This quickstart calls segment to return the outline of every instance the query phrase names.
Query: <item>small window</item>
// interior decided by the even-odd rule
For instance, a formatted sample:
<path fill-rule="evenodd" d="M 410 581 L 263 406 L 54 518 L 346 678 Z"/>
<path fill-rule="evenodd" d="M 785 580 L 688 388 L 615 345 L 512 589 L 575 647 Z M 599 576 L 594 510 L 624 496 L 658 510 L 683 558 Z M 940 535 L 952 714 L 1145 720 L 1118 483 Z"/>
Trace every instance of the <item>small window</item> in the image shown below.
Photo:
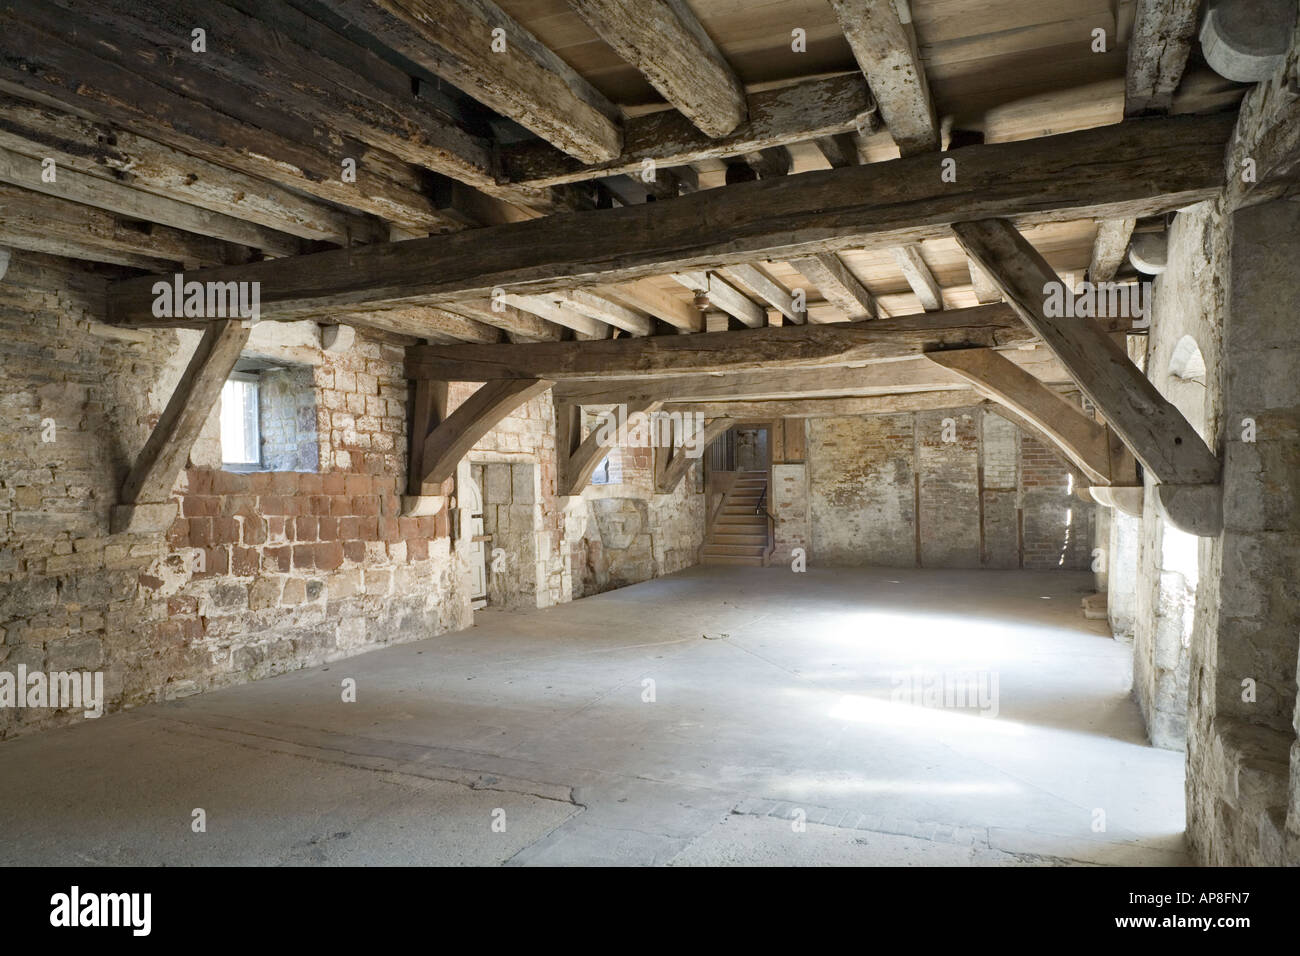
<path fill-rule="evenodd" d="M 220 419 L 222 458 L 225 465 L 244 469 L 255 468 L 260 465 L 259 384 L 256 375 L 236 373 L 223 386 Z"/>
<path fill-rule="evenodd" d="M 592 477 L 592 484 L 606 484 L 610 483 L 609 469 L 610 465 L 610 460 L 608 454 L 597 466 Z"/>
<path fill-rule="evenodd" d="M 593 485 L 609 485 L 622 483 L 622 476 L 621 461 L 612 450 L 597 466 L 591 480 Z"/>

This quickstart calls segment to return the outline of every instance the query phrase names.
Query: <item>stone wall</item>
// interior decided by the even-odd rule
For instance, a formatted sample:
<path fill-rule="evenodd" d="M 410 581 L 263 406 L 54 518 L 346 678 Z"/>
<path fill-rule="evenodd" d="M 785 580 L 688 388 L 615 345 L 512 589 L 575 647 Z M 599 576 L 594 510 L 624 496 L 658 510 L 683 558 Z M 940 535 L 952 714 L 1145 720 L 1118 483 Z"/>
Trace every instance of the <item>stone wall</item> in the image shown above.
<path fill-rule="evenodd" d="M 1052 449 L 986 406 L 908 413 L 808 419 L 806 466 L 784 466 L 776 473 L 773 500 L 777 510 L 777 556 L 785 558 L 793 547 L 807 547 L 809 562 L 827 565 L 872 565 L 901 567 L 1086 569 L 1091 565 L 1093 505 L 1074 494 L 1069 469 Z"/>
<path fill-rule="evenodd" d="M 176 484 L 177 518 L 164 533 L 109 535 L 109 512 L 131 463 L 149 435 L 198 341 L 198 332 L 119 330 L 96 321 L 104 314 L 103 279 L 76 263 L 16 252 L 0 289 L 0 534 L 0 666 L 7 670 L 103 670 L 108 710 L 189 694 L 337 659 L 386 644 L 423 638 L 471 624 L 465 539 L 452 541 L 450 513 L 408 518 L 399 512 L 406 481 L 408 388 L 403 373 L 404 348 L 358 333 L 354 346 L 338 354 L 322 351 L 314 324 L 257 323 L 248 352 L 264 360 L 283 356 L 299 369 L 274 387 L 294 395 L 292 437 L 286 420 L 274 435 L 295 470 L 238 473 L 221 469 L 219 408 L 214 409 Z M 556 498 L 554 421 L 549 393 L 528 402 L 476 445 L 469 458 L 485 467 L 484 497 L 507 560 L 495 594 L 503 605 L 544 606 L 679 569 L 694 562 L 703 509 L 689 477 L 671 497 L 652 494 L 648 457 L 632 455 L 633 481 L 569 499 Z M 0 737 L 80 717 L 75 713 L 0 708 Z M 583 540 L 601 542 L 597 573 L 571 574 L 572 554 Z M 622 509 L 642 516 L 639 528 L 616 527 L 605 513 Z M 456 385 L 452 407 L 475 387 Z"/>

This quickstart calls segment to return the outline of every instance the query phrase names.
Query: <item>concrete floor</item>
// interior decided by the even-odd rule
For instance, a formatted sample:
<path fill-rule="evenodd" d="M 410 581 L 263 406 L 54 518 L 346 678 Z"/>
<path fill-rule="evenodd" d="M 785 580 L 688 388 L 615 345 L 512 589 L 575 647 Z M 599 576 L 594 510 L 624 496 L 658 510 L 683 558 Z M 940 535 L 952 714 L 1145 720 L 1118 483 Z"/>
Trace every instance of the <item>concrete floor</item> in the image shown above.
<path fill-rule="evenodd" d="M 755 864 L 860 865 L 1183 864 L 1183 754 L 1147 747 L 1137 708 L 1128 696 L 1131 650 L 1079 614 L 1079 598 L 1091 591 L 1089 574 L 1036 572 L 698 568 L 538 613 L 480 612 L 478 627 L 276 678 L 0 743 L 0 864 Z M 999 675 L 998 716 L 891 701 L 895 677 L 914 670 L 989 671 Z M 340 681 L 357 680 L 357 702 L 342 702 Z M 206 833 L 191 832 L 193 809 L 206 811 Z M 1105 832 L 1093 832 L 1097 811 L 1105 812 Z"/>

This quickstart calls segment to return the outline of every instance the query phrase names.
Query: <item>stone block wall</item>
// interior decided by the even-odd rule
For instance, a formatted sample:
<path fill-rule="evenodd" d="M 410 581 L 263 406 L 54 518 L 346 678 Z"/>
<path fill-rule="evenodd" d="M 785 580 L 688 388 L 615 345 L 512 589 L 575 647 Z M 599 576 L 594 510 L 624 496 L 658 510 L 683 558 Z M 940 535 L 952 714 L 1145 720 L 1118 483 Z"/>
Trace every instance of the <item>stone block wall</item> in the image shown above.
<path fill-rule="evenodd" d="M 773 496 L 778 518 L 778 554 L 784 557 L 798 540 L 807 540 L 809 561 L 827 565 L 874 565 L 895 567 L 1085 569 L 1091 566 L 1093 505 L 1075 495 L 1070 470 L 1053 450 L 986 406 L 908 413 L 808 419 L 806 471 L 791 465 L 777 475 Z"/>

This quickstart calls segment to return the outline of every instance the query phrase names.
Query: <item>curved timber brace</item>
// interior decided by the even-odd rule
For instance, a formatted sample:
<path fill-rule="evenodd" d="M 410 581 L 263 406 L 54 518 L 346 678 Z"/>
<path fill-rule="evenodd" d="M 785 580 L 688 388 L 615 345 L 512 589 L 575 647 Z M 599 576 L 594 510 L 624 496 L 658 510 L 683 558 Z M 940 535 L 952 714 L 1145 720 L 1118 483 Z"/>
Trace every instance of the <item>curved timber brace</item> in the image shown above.
<path fill-rule="evenodd" d="M 449 415 L 446 410 L 448 382 L 417 379 L 415 383 L 415 405 L 412 417 L 412 443 L 407 496 L 403 503 L 403 512 L 409 514 L 430 514 L 439 510 L 449 490 L 446 485 L 454 476 L 459 463 L 474 445 L 521 405 L 550 388 L 553 382 L 539 379 L 506 379 L 485 383 Z"/>
<path fill-rule="evenodd" d="M 557 402 L 555 406 L 557 467 L 557 494 L 567 496 L 581 494 L 601 461 L 608 455 L 611 447 L 621 446 L 625 442 L 629 423 L 635 414 L 651 415 L 662 406 L 663 400 L 632 400 L 616 406 L 619 417 L 617 428 L 612 438 L 599 428 L 592 430 L 585 440 L 581 440 L 581 404 Z"/>
<path fill-rule="evenodd" d="M 655 450 L 655 491 L 659 494 L 669 494 L 674 491 L 693 463 L 701 458 L 689 456 L 682 445 L 669 447 L 658 446 Z M 735 418 L 714 418 L 706 424 L 698 440 L 700 449 L 706 450 L 713 441 L 736 423 Z"/>
<path fill-rule="evenodd" d="M 1061 281 L 1054 270 L 1007 219 L 991 219 L 953 224 L 953 230 L 962 249 L 987 272 L 1022 319 L 1039 336 L 1135 456 L 1159 483 L 1155 489 L 1166 515 L 1177 528 L 1199 536 L 1215 536 L 1222 530 L 1222 501 L 1219 460 L 1179 410 L 1162 395 L 1100 326 L 1088 319 L 1049 316 L 1045 307 L 1045 289 Z"/>

